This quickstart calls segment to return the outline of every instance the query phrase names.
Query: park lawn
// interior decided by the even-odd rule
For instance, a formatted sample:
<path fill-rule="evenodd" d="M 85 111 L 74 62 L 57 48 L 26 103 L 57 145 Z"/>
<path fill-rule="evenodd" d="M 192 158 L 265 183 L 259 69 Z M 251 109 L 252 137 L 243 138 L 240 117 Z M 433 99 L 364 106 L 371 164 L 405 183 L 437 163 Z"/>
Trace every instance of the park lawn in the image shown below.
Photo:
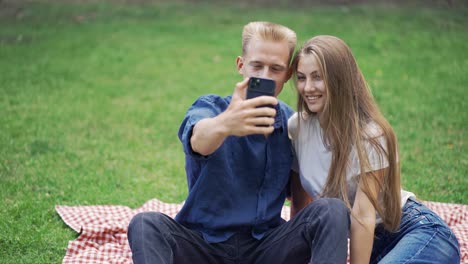
<path fill-rule="evenodd" d="M 467 171 L 468 160 L 466 145 L 468 120 L 466 94 L 468 59 L 467 9 L 434 9 L 426 7 L 364 6 L 341 7 L 267 8 L 228 5 L 182 4 L 113 5 L 96 2 L 85 4 L 62 4 L 38 1 L 23 6 L 19 14 L 0 17 L 0 263 L 58 263 L 63 258 L 68 241 L 78 236 L 63 223 L 54 210 L 55 205 L 121 204 L 134 208 L 153 198 L 176 203 L 183 201 L 187 193 L 184 171 L 184 156 L 177 137 L 178 127 L 186 110 L 199 95 L 209 93 L 229 95 L 240 78 L 235 69 L 235 58 L 239 53 L 242 26 L 252 20 L 268 20 L 288 25 L 297 32 L 300 44 L 313 35 L 326 34 L 339 36 L 350 45 L 383 112 L 394 127 L 400 142 L 403 186 L 425 200 L 468 204 Z M 295 92 L 290 82 L 279 98 L 295 107 Z"/>

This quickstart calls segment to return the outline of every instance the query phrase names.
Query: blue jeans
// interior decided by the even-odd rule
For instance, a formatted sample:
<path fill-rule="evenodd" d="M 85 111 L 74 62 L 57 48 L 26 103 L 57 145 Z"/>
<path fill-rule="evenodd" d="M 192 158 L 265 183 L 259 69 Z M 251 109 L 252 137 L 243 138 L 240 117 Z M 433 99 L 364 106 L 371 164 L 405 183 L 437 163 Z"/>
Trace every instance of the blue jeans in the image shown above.
<path fill-rule="evenodd" d="M 348 209 L 341 200 L 324 198 L 317 200 L 310 204 L 291 220 L 267 232 L 261 240 L 254 239 L 248 230 L 243 230 L 231 237 L 226 241 L 218 243 L 209 243 L 204 240 L 200 233 L 186 228 L 164 214 L 156 212 L 147 212 L 138 214 L 131 220 L 128 231 L 128 237 L 134 264 L 145 263 L 175 263 L 246 264 L 255 263 L 260 264 L 269 263 L 273 264 L 288 263 L 306 264 L 311 260 L 315 264 L 345 264 L 347 257 L 347 238 L 350 222 Z"/>
<path fill-rule="evenodd" d="M 385 230 L 381 224 L 376 227 L 374 243 L 370 263 L 388 264 L 403 263 L 425 263 L 430 264 L 434 263 L 443 264 L 460 264 L 460 251 L 458 242 L 454 234 L 443 220 L 423 204 L 412 198 L 410 198 L 403 208 L 401 222 L 399 229 L 393 233 Z"/>

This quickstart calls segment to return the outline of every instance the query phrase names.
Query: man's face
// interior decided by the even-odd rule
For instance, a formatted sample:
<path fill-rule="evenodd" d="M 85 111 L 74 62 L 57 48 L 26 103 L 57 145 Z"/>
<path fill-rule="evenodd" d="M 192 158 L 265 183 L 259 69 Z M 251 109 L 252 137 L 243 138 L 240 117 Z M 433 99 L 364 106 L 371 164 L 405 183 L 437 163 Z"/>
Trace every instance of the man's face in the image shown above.
<path fill-rule="evenodd" d="M 289 66 L 289 49 L 287 41 L 276 42 L 264 40 L 257 38 L 253 38 L 247 46 L 245 54 L 241 57 L 237 57 L 237 67 L 239 72 L 244 78 L 251 77 L 257 77 L 275 80 L 276 85 L 275 92 L 275 96 L 279 95 L 283 88 L 284 83 L 289 79 L 288 64 Z"/>

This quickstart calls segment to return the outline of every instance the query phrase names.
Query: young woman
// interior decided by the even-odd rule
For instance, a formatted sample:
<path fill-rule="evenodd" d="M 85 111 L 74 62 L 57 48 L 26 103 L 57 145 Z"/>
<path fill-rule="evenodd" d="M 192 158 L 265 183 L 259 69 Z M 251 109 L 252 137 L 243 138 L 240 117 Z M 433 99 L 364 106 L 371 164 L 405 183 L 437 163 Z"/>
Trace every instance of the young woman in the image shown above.
<path fill-rule="evenodd" d="M 288 123 L 290 136 L 293 141 L 298 163 L 298 176 L 292 179 L 292 215 L 299 211 L 311 199 L 322 197 L 334 197 L 342 199 L 351 211 L 350 250 L 351 263 L 460 263 L 460 257 L 458 241 L 453 233 L 440 217 L 416 200 L 414 194 L 401 189 L 397 141 L 394 131 L 379 110 L 350 49 L 341 39 L 331 36 L 318 36 L 309 40 L 297 53 L 293 61 L 294 78 L 298 94 L 298 112 L 290 118 Z"/>

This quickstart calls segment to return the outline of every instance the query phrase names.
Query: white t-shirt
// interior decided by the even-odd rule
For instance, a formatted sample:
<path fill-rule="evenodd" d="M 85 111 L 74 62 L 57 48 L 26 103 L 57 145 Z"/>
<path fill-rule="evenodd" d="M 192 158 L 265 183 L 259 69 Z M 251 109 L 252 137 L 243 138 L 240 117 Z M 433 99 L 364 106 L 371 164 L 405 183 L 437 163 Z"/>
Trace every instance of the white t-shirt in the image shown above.
<path fill-rule="evenodd" d="M 332 153 L 324 142 L 322 132 L 317 115 L 303 115 L 298 126 L 299 117 L 296 112 L 288 121 L 288 131 L 293 144 L 296 156 L 293 168 L 299 174 L 302 185 L 306 192 L 314 199 L 319 197 L 323 190 L 327 179 L 332 157 Z M 360 167 L 358 158 L 355 147 L 352 149 L 348 166 L 347 177 L 347 182 L 348 198 L 352 206 L 357 188 L 360 171 Z M 380 156 L 375 148 L 368 142 L 364 142 L 364 146 L 368 154 L 370 169 L 367 171 L 373 171 L 388 167 L 388 161 L 385 159 L 380 162 Z M 380 128 L 375 123 L 371 123 L 366 129 L 369 136 L 377 139 L 386 150 L 385 138 L 382 136 Z M 401 189 L 401 207 L 405 204 L 408 198 L 414 196 L 414 194 Z M 376 222 L 381 222 L 380 216 Z"/>

